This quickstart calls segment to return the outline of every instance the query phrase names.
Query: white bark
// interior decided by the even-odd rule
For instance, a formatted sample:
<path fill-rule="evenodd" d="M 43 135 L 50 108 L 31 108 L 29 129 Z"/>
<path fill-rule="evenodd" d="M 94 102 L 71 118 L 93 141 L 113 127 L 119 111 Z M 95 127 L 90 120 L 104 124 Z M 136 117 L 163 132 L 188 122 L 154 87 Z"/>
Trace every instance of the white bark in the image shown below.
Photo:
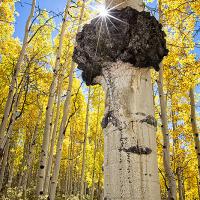
<path fill-rule="evenodd" d="M 84 189 L 85 177 L 85 173 L 86 157 L 86 152 L 87 138 L 89 126 L 89 117 L 90 101 L 90 97 L 91 87 L 89 87 L 88 94 L 88 98 L 86 112 L 85 130 L 84 136 L 83 147 L 82 162 L 81 177 L 80 192 L 80 199 L 82 199 L 84 194 Z"/>
<path fill-rule="evenodd" d="M 68 8 L 69 6 L 70 0 L 68 0 L 65 9 L 64 16 L 62 25 L 61 30 L 61 32 L 59 40 L 59 46 L 58 46 L 56 58 L 54 70 L 54 74 L 52 82 L 50 87 L 49 94 L 48 104 L 46 110 L 46 114 L 45 127 L 44 131 L 42 147 L 41 154 L 39 171 L 38 176 L 39 174 L 39 178 L 36 191 L 38 196 L 41 195 L 43 195 L 44 191 L 43 190 L 45 179 L 45 175 L 46 169 L 49 144 L 50 133 L 51 127 L 53 105 L 54 101 L 55 91 L 57 86 L 58 72 L 60 65 L 60 59 L 62 50 L 63 42 L 64 37 L 66 29 L 68 12 Z"/>
<path fill-rule="evenodd" d="M 150 69 L 136 68 L 130 64 L 119 61 L 115 63 L 107 63 L 108 67 L 104 67 L 102 72 L 104 76 L 96 77 L 95 81 L 101 84 L 106 92 L 106 107 L 104 119 L 102 123 L 104 130 L 104 198 L 111 200 L 160 200 L 160 186 L 158 177 L 158 173 L 156 143 L 156 139 L 155 130 L 156 122 L 154 118 L 153 93 L 151 84 Z"/>
<path fill-rule="evenodd" d="M 161 116 L 162 125 L 163 143 L 163 160 L 165 172 L 168 183 L 168 189 L 169 187 L 168 194 L 168 199 L 172 199 L 175 200 L 176 198 L 176 181 L 175 176 L 173 172 L 172 168 L 170 164 L 170 150 L 169 135 L 168 128 L 167 111 L 166 104 L 164 95 L 163 86 L 163 67 L 161 63 L 160 67 L 158 84 L 159 96 L 160 100 Z"/>
<path fill-rule="evenodd" d="M 24 172 L 23 183 L 22 182 L 23 194 L 24 198 L 26 198 L 26 193 L 28 181 L 28 178 L 30 174 L 31 164 L 32 166 L 33 160 L 34 148 L 36 144 L 36 141 L 38 136 L 38 132 L 39 124 L 41 120 L 42 113 L 42 109 L 40 109 L 40 110 L 36 124 L 35 129 L 33 134 L 32 139 L 30 143 L 28 148 L 28 152 L 26 164 L 26 168 Z"/>
<path fill-rule="evenodd" d="M 16 64 L 12 78 L 9 89 L 9 91 L 5 107 L 4 112 L 4 113 L 0 127 L 0 143 L 1 145 L 4 135 L 4 131 L 5 133 L 6 126 L 9 116 L 10 111 L 12 106 L 13 96 L 14 96 L 15 86 L 20 69 L 23 62 L 24 57 L 28 43 L 29 27 L 30 29 L 31 20 L 34 14 L 35 7 L 36 3 L 36 0 L 32 0 L 32 5 L 29 17 L 28 17 L 25 28 L 25 33 L 23 41 L 22 47 L 18 60 Z"/>
<path fill-rule="evenodd" d="M 97 112 L 96 127 L 95 135 L 94 146 L 94 152 L 93 165 L 92 180 L 91 196 L 91 200 L 95 199 L 94 198 L 95 181 L 95 173 L 96 169 L 95 171 L 96 161 L 96 157 L 98 145 L 98 130 L 99 120 L 100 104 L 100 99 L 101 95 L 99 91 L 99 93 L 98 96 L 99 94 L 98 103 L 99 101 L 98 106 Z"/>
<path fill-rule="evenodd" d="M 49 200 L 54 200 L 55 198 L 57 183 L 59 173 L 61 157 L 62 157 L 62 148 L 63 142 L 65 135 L 66 127 L 66 123 L 68 118 L 70 103 L 71 96 L 71 92 L 73 80 L 73 77 L 74 65 L 73 63 L 70 71 L 69 82 L 67 93 L 67 96 L 65 102 L 63 110 L 63 116 L 60 128 L 58 141 L 57 144 L 56 155 L 54 168 L 53 173 L 51 180 L 50 187 L 49 196 Z"/>
<path fill-rule="evenodd" d="M 58 139 L 56 153 L 55 163 L 51 180 L 49 192 L 49 197 L 48 195 L 49 200 L 53 200 L 55 199 L 57 183 L 59 174 L 61 157 L 62 157 L 62 150 L 63 142 L 65 135 L 67 119 L 68 119 L 69 109 L 70 105 L 71 93 L 73 82 L 73 74 L 75 66 L 75 64 L 76 63 L 72 62 L 69 76 L 69 80 L 66 98 L 64 105 L 63 111 L 63 115 L 61 125 L 60 127 Z M 81 9 L 80 15 L 77 32 L 79 32 L 83 17 L 84 16 L 85 2 L 83 2 Z"/>
<path fill-rule="evenodd" d="M 9 150 L 10 144 L 10 140 L 7 140 L 5 147 L 5 150 L 2 162 L 0 173 L 0 192 L 2 189 L 4 178 L 4 176 L 5 172 L 8 159 Z"/>
<path fill-rule="evenodd" d="M 199 135 L 197 125 L 196 115 L 195 104 L 195 100 L 194 91 L 192 87 L 189 92 L 190 99 L 191 113 L 191 122 L 193 134 L 195 145 L 196 154 L 198 163 L 198 173 L 199 177 L 198 178 L 198 188 L 200 188 L 200 146 Z M 199 199 L 200 197 L 200 191 L 198 191 Z"/>

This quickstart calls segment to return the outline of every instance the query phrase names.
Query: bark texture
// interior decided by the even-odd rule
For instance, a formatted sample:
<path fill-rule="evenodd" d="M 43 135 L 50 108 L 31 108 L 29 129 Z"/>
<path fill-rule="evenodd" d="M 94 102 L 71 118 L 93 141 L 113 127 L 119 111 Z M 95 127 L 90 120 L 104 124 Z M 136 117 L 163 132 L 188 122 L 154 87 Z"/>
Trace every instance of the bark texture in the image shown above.
<path fill-rule="evenodd" d="M 191 111 L 191 121 L 192 129 L 194 137 L 195 147 L 198 163 L 198 175 L 199 173 L 198 182 L 198 189 L 200 186 L 200 147 L 199 136 L 198 132 L 196 116 L 195 104 L 195 100 L 194 91 L 192 87 L 189 92 L 190 99 Z M 200 197 L 200 191 L 198 192 L 199 194 L 199 199 Z"/>
<path fill-rule="evenodd" d="M 161 112 L 162 129 L 163 139 L 163 159 L 164 167 L 168 184 L 168 199 L 171 200 L 175 200 L 176 198 L 176 181 L 175 176 L 170 163 L 171 163 L 170 158 L 170 150 L 169 135 L 168 126 L 167 111 L 164 93 L 163 88 L 163 66 L 161 65 L 159 73 L 158 87 L 159 93 L 160 102 Z"/>
<path fill-rule="evenodd" d="M 103 76 L 96 77 L 95 81 L 102 85 L 106 94 L 106 107 L 105 116 L 103 121 L 104 125 L 104 140 L 105 144 L 104 149 L 105 153 L 104 162 L 104 191 L 105 199 L 124 199 L 128 200 L 143 199 L 147 199 L 151 200 L 160 199 L 160 193 L 157 164 L 156 147 L 155 124 L 152 91 L 150 73 L 149 69 L 141 69 L 133 67 L 131 64 L 119 61 L 115 63 L 108 63 L 108 67 L 102 70 Z M 149 120 L 151 118 L 151 123 Z"/>

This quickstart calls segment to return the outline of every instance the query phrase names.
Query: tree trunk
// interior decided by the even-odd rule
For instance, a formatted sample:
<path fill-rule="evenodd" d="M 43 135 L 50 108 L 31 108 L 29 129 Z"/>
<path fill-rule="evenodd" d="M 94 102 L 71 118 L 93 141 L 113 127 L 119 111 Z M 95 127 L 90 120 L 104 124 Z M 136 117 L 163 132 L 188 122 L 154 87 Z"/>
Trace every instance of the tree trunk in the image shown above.
<path fill-rule="evenodd" d="M 164 168 L 166 176 L 166 178 L 168 182 L 168 199 L 171 200 L 176 199 L 176 181 L 174 173 L 170 164 L 170 153 L 169 134 L 168 129 L 167 110 L 167 102 L 165 102 L 165 100 L 163 88 L 163 65 L 161 62 L 160 66 L 159 77 L 158 86 L 160 103 L 161 111 L 162 130 L 163 138 L 163 158 Z M 162 1 L 160 0 L 158 1 L 159 7 L 159 20 L 161 24 L 162 22 Z"/>
<path fill-rule="evenodd" d="M 73 79 L 74 64 L 72 62 L 72 66 L 70 70 L 69 83 L 65 102 L 63 112 L 63 116 L 60 128 L 58 141 L 57 144 L 56 155 L 54 168 L 53 173 L 51 180 L 50 187 L 49 196 L 49 200 L 54 200 L 55 198 L 56 189 L 59 172 L 60 167 L 60 163 L 62 154 L 62 147 L 65 134 L 66 129 L 66 125 L 68 117 L 70 104 L 71 94 Z"/>
<path fill-rule="evenodd" d="M 93 166 L 92 179 L 92 183 L 91 196 L 91 200 L 95 199 L 94 198 L 95 181 L 95 168 L 96 162 L 97 146 L 98 146 L 97 144 L 98 136 L 97 138 L 98 130 L 99 119 L 100 105 L 100 91 L 98 95 L 99 95 L 98 102 L 99 100 L 97 115 L 96 128 L 95 135 L 94 154 Z"/>
<path fill-rule="evenodd" d="M 114 200 L 114 199 L 139 200 L 143 199 L 147 200 L 157 200 L 161 199 L 160 194 L 160 187 L 158 175 L 156 141 L 156 137 L 155 133 L 156 129 L 156 121 L 154 117 L 153 94 L 151 82 L 150 69 L 141 68 L 137 68 L 128 63 L 117 61 L 116 63 L 112 63 L 107 67 L 102 68 L 102 77 L 96 77 L 94 80 L 102 85 L 106 94 L 106 106 L 105 115 L 102 124 L 104 132 L 104 198 Z"/>
<path fill-rule="evenodd" d="M 9 174 L 7 186 L 7 188 L 11 188 L 12 184 L 13 177 L 14 173 L 14 168 L 13 164 L 14 166 L 14 161 L 12 160 L 10 165 Z"/>
<path fill-rule="evenodd" d="M 14 96 L 13 110 L 12 113 L 9 124 L 8 126 L 6 135 L 4 135 L 4 138 L 3 136 L 0 144 L 0 148 L 3 152 L 6 143 L 7 141 L 8 140 L 9 140 L 12 135 L 13 131 L 13 127 L 18 117 L 16 114 L 17 114 L 17 110 L 23 93 L 24 87 L 29 84 L 29 81 L 26 81 L 25 77 L 27 74 L 27 72 L 25 72 L 24 76 L 21 81 L 22 84 L 19 93 L 16 89 L 16 94 Z M 28 87 L 26 87 L 26 91 L 25 96 L 27 93 Z M 29 70 L 28 71 L 29 73 Z"/>
<path fill-rule="evenodd" d="M 68 117 L 70 104 L 71 94 L 72 87 L 73 83 L 73 74 L 75 66 L 75 64 L 76 63 L 72 62 L 69 76 L 69 80 L 66 98 L 64 105 L 63 112 L 63 116 L 60 128 L 58 140 L 57 144 L 56 155 L 55 163 L 52 176 L 50 185 L 50 189 L 48 199 L 50 200 L 55 200 L 57 182 L 59 174 L 60 164 L 62 153 L 62 147 L 66 129 L 67 128 L 66 125 Z M 79 21 L 78 28 L 77 32 L 79 32 L 83 17 L 85 6 L 85 2 L 83 2 L 81 10 L 80 15 Z"/>
<path fill-rule="evenodd" d="M 0 191 L 1 191 L 3 186 L 4 176 L 7 164 L 9 151 L 10 144 L 10 140 L 7 140 L 5 147 L 4 155 L 3 158 L 1 166 L 0 177 Z"/>
<path fill-rule="evenodd" d="M 84 190 L 85 176 L 85 167 L 86 151 L 87 137 L 89 125 L 89 115 L 90 101 L 90 97 L 91 87 L 89 87 L 88 94 L 88 99 L 86 113 L 85 129 L 84 138 L 83 147 L 82 162 L 81 176 L 80 191 L 80 199 L 82 199 L 84 194 Z"/>
<path fill-rule="evenodd" d="M 22 47 L 18 60 L 16 64 L 10 85 L 9 91 L 5 107 L 4 112 L 4 113 L 0 127 L 0 143 L 1 145 L 4 136 L 4 132 L 6 128 L 6 126 L 9 116 L 10 110 L 11 110 L 14 93 L 15 83 L 16 85 L 18 75 L 23 61 L 26 50 L 28 43 L 28 38 L 29 30 L 31 22 L 32 16 L 33 18 L 36 2 L 36 0 L 32 0 L 32 5 L 29 17 L 28 17 L 25 28 L 25 33 L 23 41 Z"/>
<path fill-rule="evenodd" d="M 163 159 L 164 167 L 168 184 L 168 199 L 171 200 L 175 200 L 176 198 L 176 181 L 175 176 L 172 170 L 170 163 L 170 147 L 169 138 L 168 125 L 167 114 L 166 105 L 163 88 L 163 67 L 161 63 L 160 67 L 158 84 L 159 96 L 160 100 L 161 114 L 162 127 L 163 141 Z"/>
<path fill-rule="evenodd" d="M 66 70 L 62 68 L 61 69 L 61 77 L 60 77 L 58 86 L 57 91 L 57 103 L 56 116 L 54 124 L 53 131 L 51 139 L 51 143 L 49 155 L 48 159 L 48 163 L 45 176 L 44 189 L 44 194 L 47 195 L 48 193 L 49 186 L 50 180 L 51 171 L 52 167 L 53 157 L 54 149 L 56 138 L 58 125 L 60 114 L 61 97 L 62 87 L 64 79 L 64 75 L 66 72 Z M 66 60 L 63 66 L 66 67 L 68 63 L 68 61 Z M 68 57 L 69 51 L 69 46 L 66 55 L 66 57 Z"/>
<path fill-rule="evenodd" d="M 198 162 L 198 191 L 199 199 L 200 197 L 200 188 L 199 190 L 200 186 L 200 147 L 199 136 L 198 131 L 196 118 L 195 103 L 194 91 L 192 87 L 189 92 L 190 99 L 191 113 L 191 122 L 193 134 L 194 138 L 196 154 Z"/>
<path fill-rule="evenodd" d="M 32 135 L 32 139 L 28 149 L 29 150 L 28 153 L 27 159 L 26 170 L 24 171 L 24 175 L 22 184 L 23 194 L 24 199 L 26 199 L 26 194 L 28 179 L 30 172 L 31 166 L 33 161 L 33 157 L 34 149 L 38 135 L 38 132 L 39 124 L 41 120 L 42 113 L 42 109 L 40 109 L 40 110 L 36 124 L 33 136 Z"/>
<path fill-rule="evenodd" d="M 177 170 L 178 184 L 179 198 L 179 200 L 184 200 L 184 195 L 183 190 L 184 192 L 183 186 L 182 175 L 182 171 L 180 167 L 178 167 Z"/>
<path fill-rule="evenodd" d="M 37 196 L 42 195 L 44 194 L 44 190 L 45 176 L 47 160 L 49 144 L 50 132 L 52 124 L 52 113 L 54 100 L 55 92 L 57 86 L 58 72 L 60 65 L 60 60 L 62 49 L 64 36 L 65 34 L 67 22 L 68 11 L 70 0 L 68 0 L 65 9 L 64 16 L 62 25 L 61 32 L 59 40 L 59 45 L 57 51 L 56 59 L 55 64 L 53 78 L 50 88 L 49 95 L 48 104 L 46 108 L 46 116 L 44 132 L 43 139 L 41 154 L 40 162 L 39 173 L 38 174 L 39 178 L 36 191 L 37 195 Z"/>
<path fill-rule="evenodd" d="M 44 185 L 44 194 L 47 195 L 48 193 L 49 184 L 50 180 L 51 171 L 53 159 L 54 148 L 56 139 L 57 129 L 59 119 L 60 115 L 60 111 L 61 97 L 61 82 L 58 89 L 58 100 L 56 113 L 56 117 L 53 130 L 51 141 L 51 143 L 49 155 L 47 169 L 46 168 L 46 173 Z"/>

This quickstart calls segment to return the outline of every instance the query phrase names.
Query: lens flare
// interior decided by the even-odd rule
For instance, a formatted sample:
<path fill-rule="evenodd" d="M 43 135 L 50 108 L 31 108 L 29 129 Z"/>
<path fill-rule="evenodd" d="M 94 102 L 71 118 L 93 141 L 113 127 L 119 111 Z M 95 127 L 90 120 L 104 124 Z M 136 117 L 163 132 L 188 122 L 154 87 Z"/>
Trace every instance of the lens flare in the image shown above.
<path fill-rule="evenodd" d="M 107 17 L 108 15 L 108 11 L 104 5 L 100 5 L 102 6 L 99 6 L 98 11 L 100 16 L 103 17 Z"/>

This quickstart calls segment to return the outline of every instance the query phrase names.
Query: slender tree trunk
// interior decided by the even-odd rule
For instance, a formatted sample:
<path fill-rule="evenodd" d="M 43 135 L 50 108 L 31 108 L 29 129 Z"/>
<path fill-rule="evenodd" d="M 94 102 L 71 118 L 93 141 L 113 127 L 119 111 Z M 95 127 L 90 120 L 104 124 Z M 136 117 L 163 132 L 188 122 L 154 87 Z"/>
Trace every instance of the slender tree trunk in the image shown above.
<path fill-rule="evenodd" d="M 76 63 L 72 62 L 70 71 L 69 76 L 69 80 L 66 98 L 64 105 L 63 111 L 63 115 L 59 133 L 57 145 L 56 154 L 55 163 L 51 180 L 50 186 L 49 197 L 48 195 L 49 200 L 53 200 L 55 199 L 57 183 L 59 174 L 60 164 L 62 153 L 62 147 L 66 129 L 67 128 L 66 125 L 68 117 L 70 104 L 71 94 L 72 87 L 73 83 L 73 74 L 75 66 L 75 64 Z M 85 7 L 85 3 L 84 1 L 81 10 L 79 21 L 78 28 L 77 32 L 79 32 L 83 17 Z"/>
<path fill-rule="evenodd" d="M 48 163 L 46 171 L 44 186 L 44 194 L 47 195 L 48 193 L 49 186 L 50 180 L 50 176 L 52 167 L 53 157 L 55 143 L 56 139 L 58 124 L 60 115 L 60 111 L 61 99 L 62 86 L 64 79 L 65 69 L 61 69 L 61 78 L 60 76 L 57 92 L 57 98 L 58 98 L 57 102 L 56 117 L 55 119 L 53 131 L 51 139 L 51 143 L 49 155 L 48 159 Z M 69 51 L 69 46 L 67 52 L 66 57 L 68 57 Z M 68 61 L 67 60 L 64 64 L 64 66 L 67 66 Z"/>
<path fill-rule="evenodd" d="M 0 176 L 0 191 L 1 191 L 3 186 L 4 176 L 7 164 L 9 151 L 10 144 L 10 140 L 7 140 L 5 147 L 4 155 L 3 158 L 1 167 Z"/>
<path fill-rule="evenodd" d="M 85 129 L 84 139 L 83 146 L 82 162 L 81 176 L 80 191 L 80 199 L 82 199 L 84 194 L 84 190 L 85 176 L 85 167 L 86 155 L 86 151 L 87 137 L 89 125 L 89 117 L 90 101 L 90 97 L 91 87 L 89 87 L 88 94 L 88 99 L 86 113 Z"/>
<path fill-rule="evenodd" d="M 173 137 L 173 152 L 174 168 L 176 168 L 176 172 L 178 183 L 178 188 L 179 200 L 184 200 L 184 194 L 183 196 L 184 191 L 182 177 L 182 171 L 181 164 L 181 160 L 177 160 L 177 162 L 175 162 L 176 160 L 176 151 L 177 153 L 179 148 L 180 149 L 179 141 L 178 136 L 175 135 L 175 137 Z M 175 119 L 175 114 L 172 110 L 172 123 L 173 131 L 175 132 L 177 128 L 177 121 Z M 172 102 L 172 98 L 171 96 L 171 100 Z M 177 168 L 176 166 L 177 163 Z"/>
<path fill-rule="evenodd" d="M 19 93 L 18 93 L 16 89 L 16 94 L 14 96 L 14 101 L 12 115 L 10 119 L 10 120 L 7 131 L 6 136 L 5 134 L 1 141 L 0 145 L 0 149 L 3 151 L 4 148 L 7 141 L 12 135 L 13 131 L 13 127 L 15 123 L 15 122 L 17 119 L 17 110 L 23 93 L 24 87 L 30 83 L 26 82 L 25 77 L 26 73 L 25 72 L 23 79 L 22 78 L 22 83 Z M 28 90 L 28 87 L 25 89 Z"/>
<path fill-rule="evenodd" d="M 64 36 L 65 34 L 67 22 L 68 11 L 70 0 L 68 0 L 65 9 L 64 16 L 62 25 L 61 32 L 59 40 L 59 45 L 57 51 L 56 60 L 54 69 L 54 73 L 52 82 L 50 87 L 49 94 L 48 104 L 46 108 L 46 116 L 44 132 L 43 139 L 41 155 L 40 162 L 39 172 L 38 174 L 39 178 L 36 191 L 37 195 L 37 196 L 45 194 L 44 193 L 45 174 L 47 166 L 47 161 L 49 144 L 50 132 L 52 124 L 52 114 L 54 99 L 55 94 L 55 90 L 57 86 L 58 72 L 60 65 L 60 60 L 62 49 Z"/>
<path fill-rule="evenodd" d="M 68 169 L 66 173 L 65 191 L 65 199 L 72 194 L 73 179 L 73 175 L 74 159 L 74 128 L 71 128 L 70 131 L 70 138 L 71 142 L 70 144 L 68 153 L 69 161 Z"/>
<path fill-rule="evenodd" d="M 180 167 L 178 167 L 177 170 L 178 184 L 179 198 L 179 200 L 184 200 L 184 195 L 183 190 L 184 192 L 183 186 L 182 175 L 182 171 Z"/>
<path fill-rule="evenodd" d="M 26 170 L 24 171 L 24 175 L 22 184 L 23 194 L 24 199 L 26 199 L 26 193 L 28 181 L 28 179 L 30 172 L 31 167 L 33 160 L 34 146 L 35 148 L 37 138 L 38 136 L 38 132 L 39 124 L 41 120 L 42 113 L 42 109 L 40 109 L 40 110 L 36 124 L 33 136 L 32 135 L 32 139 L 31 142 L 29 146 L 29 150 L 27 158 Z"/>
<path fill-rule="evenodd" d="M 70 70 L 69 81 L 69 83 L 66 98 L 64 105 L 62 122 L 61 123 L 58 140 L 57 145 L 56 154 L 55 163 L 53 171 L 53 174 L 51 179 L 49 195 L 49 200 L 54 200 L 55 198 L 57 182 L 59 173 L 61 157 L 62 157 L 62 148 L 63 142 L 65 135 L 67 122 L 69 111 L 71 95 L 72 86 L 73 82 L 73 77 L 74 65 L 73 62 Z"/>
<path fill-rule="evenodd" d="M 99 99 L 98 99 L 99 101 L 97 115 L 96 127 L 95 136 L 95 140 L 94 151 L 94 155 L 93 168 L 92 177 L 92 181 L 91 196 L 91 200 L 95 199 L 94 198 L 95 181 L 95 168 L 96 162 L 97 146 L 97 142 L 98 136 L 97 138 L 98 130 L 99 119 L 100 105 L 100 91 L 99 93 Z"/>
<path fill-rule="evenodd" d="M 6 128 L 7 123 L 9 116 L 10 110 L 11 110 L 14 93 L 15 87 L 15 83 L 16 85 L 18 75 L 23 61 L 26 50 L 28 43 L 29 27 L 30 29 L 31 20 L 34 14 L 35 7 L 36 3 L 36 0 L 32 0 L 32 5 L 30 13 L 26 23 L 25 29 L 25 33 L 24 37 L 21 51 L 16 65 L 14 71 L 10 85 L 9 91 L 6 103 L 2 120 L 0 127 L 0 143 L 1 145 L 4 136 L 4 132 Z"/>
<path fill-rule="evenodd" d="M 51 171 L 52 167 L 53 157 L 54 149 L 56 138 L 57 129 L 60 115 L 60 111 L 61 97 L 61 84 L 62 86 L 61 82 L 58 89 L 58 100 L 56 113 L 56 117 L 53 130 L 51 141 L 50 151 L 49 153 L 48 164 L 47 166 L 45 179 L 44 186 L 44 194 L 47 195 L 48 193 L 48 191 L 50 180 Z"/>
<path fill-rule="evenodd" d="M 189 92 L 190 99 L 191 113 L 191 122 L 192 128 L 194 139 L 196 154 L 198 162 L 198 193 L 200 199 L 200 188 L 199 190 L 200 186 L 200 148 L 199 135 L 197 125 L 196 117 L 195 102 L 194 90 L 192 87 Z"/>
<path fill-rule="evenodd" d="M 159 78 L 158 82 L 157 80 L 159 93 L 161 112 L 162 129 L 163 139 L 163 159 L 164 167 L 168 184 L 168 199 L 171 200 L 173 199 L 174 200 L 176 199 L 176 181 L 175 176 L 172 170 L 170 163 L 171 163 L 170 158 L 170 150 L 169 135 L 168 128 L 167 111 L 164 93 L 163 88 L 163 67 L 164 66 L 160 65 Z"/>
<path fill-rule="evenodd" d="M 14 173 L 14 168 L 13 164 L 14 164 L 13 160 L 12 160 L 10 165 L 9 174 L 7 186 L 7 188 L 11 188 L 12 184 L 13 177 Z"/>

